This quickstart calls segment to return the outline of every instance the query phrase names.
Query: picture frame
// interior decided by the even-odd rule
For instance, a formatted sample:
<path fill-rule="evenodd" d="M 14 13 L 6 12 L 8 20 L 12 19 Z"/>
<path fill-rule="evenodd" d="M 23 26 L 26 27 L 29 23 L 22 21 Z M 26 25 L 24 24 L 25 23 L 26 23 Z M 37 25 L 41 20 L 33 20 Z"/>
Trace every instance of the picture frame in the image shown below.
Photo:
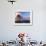
<path fill-rule="evenodd" d="M 18 26 L 25 26 L 32 25 L 33 21 L 32 10 L 17 10 L 15 14 L 15 19 L 14 24 Z"/>

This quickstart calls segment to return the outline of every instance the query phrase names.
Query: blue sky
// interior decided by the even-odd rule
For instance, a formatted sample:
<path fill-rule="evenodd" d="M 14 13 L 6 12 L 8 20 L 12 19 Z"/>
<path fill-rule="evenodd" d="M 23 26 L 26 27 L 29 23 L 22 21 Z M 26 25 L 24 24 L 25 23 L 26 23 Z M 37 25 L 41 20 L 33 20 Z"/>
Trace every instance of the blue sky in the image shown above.
<path fill-rule="evenodd" d="M 21 13 L 22 16 L 30 16 L 30 12 L 18 12 Z"/>

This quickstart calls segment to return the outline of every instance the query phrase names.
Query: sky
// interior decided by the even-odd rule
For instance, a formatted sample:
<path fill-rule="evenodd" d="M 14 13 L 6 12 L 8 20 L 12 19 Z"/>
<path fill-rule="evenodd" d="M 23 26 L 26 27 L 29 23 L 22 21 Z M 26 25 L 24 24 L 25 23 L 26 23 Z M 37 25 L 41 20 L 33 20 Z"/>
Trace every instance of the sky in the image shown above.
<path fill-rule="evenodd" d="M 30 16 L 30 12 L 20 12 L 22 16 Z"/>

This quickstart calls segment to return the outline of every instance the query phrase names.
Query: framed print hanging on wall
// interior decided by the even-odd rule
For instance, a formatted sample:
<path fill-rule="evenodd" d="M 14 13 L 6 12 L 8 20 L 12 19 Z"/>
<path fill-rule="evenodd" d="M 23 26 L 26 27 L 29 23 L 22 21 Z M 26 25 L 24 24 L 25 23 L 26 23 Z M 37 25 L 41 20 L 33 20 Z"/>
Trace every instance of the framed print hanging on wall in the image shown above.
<path fill-rule="evenodd" d="M 32 10 L 17 10 L 15 14 L 15 25 L 32 25 Z"/>

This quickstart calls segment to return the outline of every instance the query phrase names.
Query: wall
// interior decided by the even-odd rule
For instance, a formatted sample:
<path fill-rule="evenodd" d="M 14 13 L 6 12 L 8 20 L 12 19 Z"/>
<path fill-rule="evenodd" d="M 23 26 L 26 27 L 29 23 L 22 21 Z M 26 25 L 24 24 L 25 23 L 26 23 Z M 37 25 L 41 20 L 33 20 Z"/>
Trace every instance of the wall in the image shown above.
<path fill-rule="evenodd" d="M 13 40 L 18 36 L 16 35 L 20 32 L 25 32 L 31 34 L 31 38 L 38 41 L 43 40 L 43 41 L 46 40 L 46 35 L 45 37 L 46 33 L 46 0 L 17 0 L 16 3 L 13 4 L 13 5 L 9 2 L 6 1 L 8 0 L 0 0 L 0 40 L 9 40 L 13 39 Z M 30 7 L 33 11 L 33 25 L 31 26 L 16 26 L 12 23 L 14 23 L 13 19 L 14 20 L 15 13 L 17 9 L 30 9 Z"/>

